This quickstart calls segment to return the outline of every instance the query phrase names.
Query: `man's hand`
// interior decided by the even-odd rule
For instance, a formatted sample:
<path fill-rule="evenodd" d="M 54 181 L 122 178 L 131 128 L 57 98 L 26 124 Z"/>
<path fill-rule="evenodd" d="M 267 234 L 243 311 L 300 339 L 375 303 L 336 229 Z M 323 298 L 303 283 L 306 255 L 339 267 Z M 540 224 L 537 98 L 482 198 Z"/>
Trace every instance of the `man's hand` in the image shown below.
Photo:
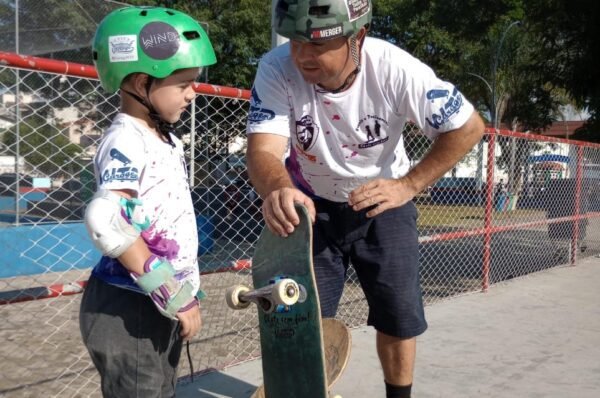
<path fill-rule="evenodd" d="M 373 217 L 389 209 L 399 207 L 412 200 L 417 193 L 404 177 L 399 179 L 377 179 L 360 186 L 350 193 L 348 203 L 356 211 L 364 209 L 373 206 L 377 206 L 366 213 L 366 217 Z"/>
<path fill-rule="evenodd" d="M 295 203 L 303 204 L 307 209 L 312 222 L 315 221 L 316 212 L 313 201 L 299 190 L 294 188 L 283 188 L 270 192 L 264 199 L 262 207 L 263 217 L 267 226 L 271 232 L 282 237 L 286 237 L 294 231 L 295 226 L 299 224 L 299 218 L 294 206 Z"/>
<path fill-rule="evenodd" d="M 202 324 L 200 312 L 200 309 L 198 305 L 194 305 L 194 306 L 185 312 L 181 312 L 176 315 L 180 322 L 181 328 L 180 334 L 184 341 L 190 341 L 199 331 Z"/>
<path fill-rule="evenodd" d="M 294 207 L 295 202 L 302 204 L 306 207 L 313 224 L 315 220 L 316 213 L 313 201 L 299 190 L 295 188 L 282 160 L 288 148 L 288 139 L 283 136 L 266 133 L 256 133 L 248 135 L 248 148 L 246 152 L 247 165 L 252 184 L 263 200 L 262 211 L 265 222 L 270 231 L 279 236 L 286 237 L 294 231 L 294 227 L 299 224 L 299 218 Z"/>

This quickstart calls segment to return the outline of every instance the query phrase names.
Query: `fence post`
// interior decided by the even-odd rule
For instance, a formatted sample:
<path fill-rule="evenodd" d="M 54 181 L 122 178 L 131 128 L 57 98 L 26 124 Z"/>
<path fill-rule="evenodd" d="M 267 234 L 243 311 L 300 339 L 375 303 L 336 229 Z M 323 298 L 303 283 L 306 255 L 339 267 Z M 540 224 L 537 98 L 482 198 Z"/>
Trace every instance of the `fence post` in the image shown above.
<path fill-rule="evenodd" d="M 488 130 L 487 134 L 488 140 L 488 154 L 486 180 L 485 201 L 484 228 L 483 259 L 482 257 L 482 289 L 484 292 L 488 290 L 489 286 L 489 277 L 491 258 L 491 244 L 492 232 L 493 210 L 493 195 L 494 179 L 495 157 L 495 151 L 496 131 L 490 133 Z"/>
<path fill-rule="evenodd" d="M 577 152 L 575 190 L 574 207 L 573 216 L 574 220 L 573 225 L 573 231 L 571 243 L 570 258 L 571 266 L 574 266 L 577 259 L 578 244 L 580 232 L 579 228 L 581 207 L 580 205 L 582 197 L 581 195 L 583 175 L 583 146 L 577 146 Z"/>
<path fill-rule="evenodd" d="M 194 98 L 191 103 L 191 107 L 190 112 L 191 116 L 190 125 L 190 151 L 189 174 L 189 181 L 190 189 L 193 189 L 195 185 L 195 165 L 196 157 L 195 153 L 196 139 L 196 99 Z"/>

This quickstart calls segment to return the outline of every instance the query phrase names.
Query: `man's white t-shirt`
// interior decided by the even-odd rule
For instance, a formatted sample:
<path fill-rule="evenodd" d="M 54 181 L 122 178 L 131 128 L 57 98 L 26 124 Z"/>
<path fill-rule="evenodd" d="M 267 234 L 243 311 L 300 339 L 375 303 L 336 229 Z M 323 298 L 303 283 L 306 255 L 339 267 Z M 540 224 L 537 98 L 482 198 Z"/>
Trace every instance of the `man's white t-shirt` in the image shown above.
<path fill-rule="evenodd" d="M 276 47 L 262 58 L 253 87 L 246 133 L 268 133 L 289 137 L 291 144 L 286 166 L 297 187 L 311 195 L 338 202 L 345 202 L 352 190 L 374 178 L 399 178 L 409 171 L 409 160 L 404 147 L 402 132 L 407 122 L 414 122 L 430 140 L 442 133 L 462 127 L 473 113 L 474 108 L 452 84 L 439 79 L 429 67 L 399 48 L 383 40 L 367 37 L 361 52 L 361 70 L 349 89 L 335 94 L 324 91 L 319 86 L 306 83 L 291 59 L 289 43 Z"/>
<path fill-rule="evenodd" d="M 135 207 L 141 217 L 147 216 L 151 226 L 140 234 L 153 254 L 166 259 L 173 265 L 178 280 L 190 281 L 197 291 L 199 287 L 199 270 L 197 262 L 198 240 L 196 221 L 191 197 L 183 148 L 181 141 L 175 137 L 171 136 L 174 146 L 162 140 L 127 114 L 119 113 L 106 133 L 94 159 L 94 166 L 99 189 L 120 190 L 131 190 L 137 192 L 137 196 L 142 202 L 142 206 Z M 93 273 L 108 283 L 138 291 L 142 291 L 133 281 L 123 266 L 115 259 L 103 256 Z"/>

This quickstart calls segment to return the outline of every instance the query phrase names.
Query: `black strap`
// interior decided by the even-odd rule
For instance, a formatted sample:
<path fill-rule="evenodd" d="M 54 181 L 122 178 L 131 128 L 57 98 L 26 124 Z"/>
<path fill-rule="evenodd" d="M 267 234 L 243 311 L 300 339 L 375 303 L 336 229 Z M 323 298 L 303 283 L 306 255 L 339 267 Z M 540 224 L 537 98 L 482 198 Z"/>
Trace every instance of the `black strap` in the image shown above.
<path fill-rule="evenodd" d="M 354 71 L 350 73 L 341 86 L 333 90 L 329 90 L 318 84 L 321 89 L 330 93 L 335 94 L 336 94 L 348 88 L 353 82 L 355 77 L 360 71 L 360 66 L 356 67 Z"/>
<path fill-rule="evenodd" d="M 167 141 L 172 147 L 176 147 L 171 137 L 171 134 L 175 135 L 177 130 L 177 125 L 175 124 L 169 123 L 161 118 L 152 105 L 142 97 L 134 93 L 124 89 L 120 89 L 131 96 L 141 104 L 148 109 L 149 113 L 148 115 L 155 125 L 155 127 L 159 132 Z M 149 75 L 149 83 L 146 87 L 146 90 L 148 93 L 152 82 L 152 79 Z"/>

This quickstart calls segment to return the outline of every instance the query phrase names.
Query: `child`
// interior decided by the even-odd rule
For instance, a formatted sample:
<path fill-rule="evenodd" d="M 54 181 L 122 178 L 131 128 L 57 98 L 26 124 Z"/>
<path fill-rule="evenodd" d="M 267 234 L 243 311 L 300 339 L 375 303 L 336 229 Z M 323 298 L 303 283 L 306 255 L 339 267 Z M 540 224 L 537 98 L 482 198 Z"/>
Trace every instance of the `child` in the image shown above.
<path fill-rule="evenodd" d="M 109 94 L 120 89 L 121 109 L 106 132 L 93 161 L 99 189 L 86 209 L 85 223 L 92 240 L 103 256 L 93 270 L 81 302 L 80 325 L 83 340 L 100 375 L 102 392 L 105 397 L 171 397 L 175 395 L 176 373 L 183 341 L 189 341 L 201 327 L 200 310 L 196 296 L 199 291 L 199 272 L 197 264 L 198 237 L 181 141 L 174 136 L 174 125 L 195 96 L 193 85 L 202 67 L 216 63 L 214 51 L 206 34 L 199 24 L 187 15 L 171 9 L 150 7 L 128 7 L 111 12 L 99 25 L 93 43 L 93 57 L 103 87 Z"/>

